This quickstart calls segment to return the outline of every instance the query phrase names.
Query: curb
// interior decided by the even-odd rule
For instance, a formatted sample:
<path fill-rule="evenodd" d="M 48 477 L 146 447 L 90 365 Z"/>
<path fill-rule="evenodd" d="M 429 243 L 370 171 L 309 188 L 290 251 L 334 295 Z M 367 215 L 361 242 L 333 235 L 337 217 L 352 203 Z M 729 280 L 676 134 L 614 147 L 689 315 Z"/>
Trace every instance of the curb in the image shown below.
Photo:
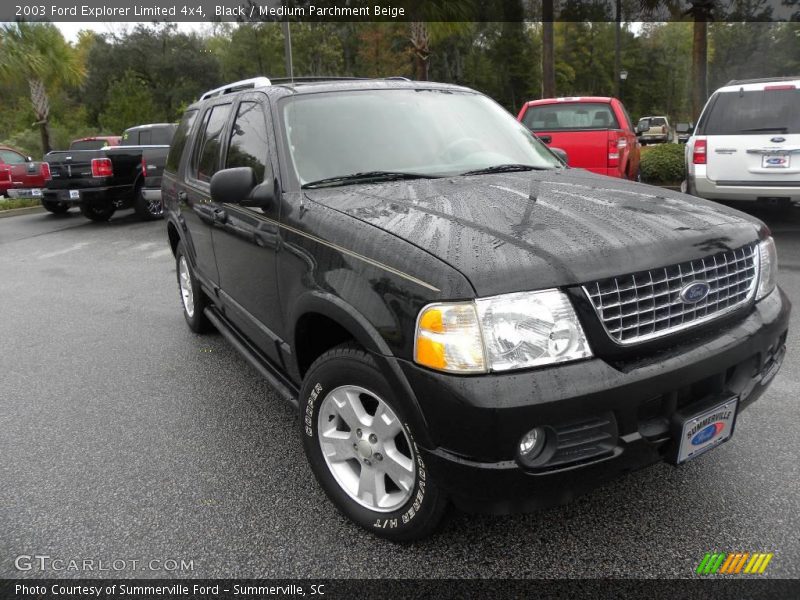
<path fill-rule="evenodd" d="M 0 211 L 0 218 L 3 218 L 43 212 L 46 210 L 40 205 L 38 206 L 26 207 L 14 209 L 4 210 L 6 211 Z"/>

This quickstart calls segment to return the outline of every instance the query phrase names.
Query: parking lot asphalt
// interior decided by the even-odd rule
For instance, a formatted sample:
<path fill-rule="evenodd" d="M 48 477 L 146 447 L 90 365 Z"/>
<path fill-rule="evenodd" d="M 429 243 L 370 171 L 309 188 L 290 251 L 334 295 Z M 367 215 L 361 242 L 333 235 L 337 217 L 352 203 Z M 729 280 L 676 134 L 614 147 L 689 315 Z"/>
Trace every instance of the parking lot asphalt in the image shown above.
<path fill-rule="evenodd" d="M 764 577 L 800 578 L 800 236 L 800 207 L 790 214 L 756 213 L 773 228 L 781 260 L 780 283 L 795 305 L 785 364 L 767 394 L 740 416 L 733 440 L 679 469 L 663 464 L 625 477 L 563 506 L 533 514 L 498 517 L 453 514 L 439 534 L 426 541 L 401 547 L 375 538 L 340 517 L 315 482 L 302 451 L 296 415 L 218 333 L 199 337 L 188 330 L 181 315 L 173 261 L 162 222 L 141 223 L 125 211 L 107 224 L 92 224 L 72 211 L 65 218 L 39 213 L 0 220 L 0 577 L 182 576 L 203 577 L 691 577 L 706 551 L 758 551 L 775 553 Z M 19 555 L 46 555 L 61 560 L 129 561 L 123 571 L 19 571 L 14 564 Z M 140 571 L 151 560 L 191 561 L 192 569 Z"/>

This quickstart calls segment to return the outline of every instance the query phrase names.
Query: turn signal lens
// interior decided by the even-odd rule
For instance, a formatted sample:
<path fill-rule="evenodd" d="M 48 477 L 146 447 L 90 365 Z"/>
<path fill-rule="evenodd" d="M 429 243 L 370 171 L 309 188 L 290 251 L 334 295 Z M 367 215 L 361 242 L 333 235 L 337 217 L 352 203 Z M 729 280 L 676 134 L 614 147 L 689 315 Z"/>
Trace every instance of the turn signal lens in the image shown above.
<path fill-rule="evenodd" d="M 481 373 L 486 371 L 486 365 L 478 320 L 474 303 L 432 304 L 423 309 L 418 318 L 415 343 L 415 361 L 424 366 L 442 371 L 458 373 Z"/>
<path fill-rule="evenodd" d="M 759 243 L 758 247 L 760 264 L 759 278 L 759 282 L 756 300 L 760 300 L 768 295 L 775 289 L 777 281 L 778 260 L 776 247 L 772 236 Z"/>

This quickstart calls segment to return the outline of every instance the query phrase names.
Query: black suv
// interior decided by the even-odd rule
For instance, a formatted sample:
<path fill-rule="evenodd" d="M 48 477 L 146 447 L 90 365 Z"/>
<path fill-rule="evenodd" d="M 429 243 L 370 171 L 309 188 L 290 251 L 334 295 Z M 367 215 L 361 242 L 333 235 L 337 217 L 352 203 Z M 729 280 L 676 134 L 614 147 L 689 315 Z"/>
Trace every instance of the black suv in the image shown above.
<path fill-rule="evenodd" d="M 730 438 L 737 414 L 760 396 L 783 362 L 790 304 L 776 284 L 777 256 L 769 230 L 757 219 L 705 200 L 567 167 L 491 98 L 462 87 L 397 79 L 279 83 L 258 77 L 208 92 L 186 111 L 171 147 L 162 188 L 185 319 L 195 333 L 214 325 L 300 412 L 300 432 L 311 468 L 335 506 L 359 525 L 392 540 L 416 539 L 432 531 L 450 501 L 467 510 L 503 512 L 531 509 L 565 501 L 603 481 L 660 460 L 682 464 Z"/>

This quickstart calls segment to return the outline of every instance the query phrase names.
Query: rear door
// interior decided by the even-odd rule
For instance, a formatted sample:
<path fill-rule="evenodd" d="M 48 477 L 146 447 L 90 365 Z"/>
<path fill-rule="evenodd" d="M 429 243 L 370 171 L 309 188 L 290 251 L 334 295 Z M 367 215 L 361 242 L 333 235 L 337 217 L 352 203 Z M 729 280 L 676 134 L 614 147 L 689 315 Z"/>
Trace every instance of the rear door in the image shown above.
<path fill-rule="evenodd" d="M 189 160 L 186 166 L 182 187 L 178 192 L 178 198 L 188 234 L 195 253 L 195 266 L 199 275 L 206 281 L 216 285 L 219 280 L 212 239 L 211 228 L 220 226 L 223 214 L 220 208 L 210 200 L 210 180 L 214 173 L 219 170 L 227 137 L 226 133 L 232 112 L 232 100 L 226 101 L 207 106 L 203 113 Z"/>
<path fill-rule="evenodd" d="M 546 104 L 529 105 L 519 120 L 549 146 L 562 149 L 567 152 L 570 166 L 589 170 L 603 174 L 607 173 L 608 129 L 618 129 L 619 125 L 609 103 L 594 102 L 558 101 Z"/>
<path fill-rule="evenodd" d="M 776 84 L 772 85 L 766 84 L 754 90 L 752 84 L 737 91 L 718 92 L 712 100 L 696 135 L 701 139 L 705 136 L 707 140 L 707 176 L 719 184 L 756 184 L 760 183 L 796 185 L 800 177 L 800 90 L 793 85 Z"/>

